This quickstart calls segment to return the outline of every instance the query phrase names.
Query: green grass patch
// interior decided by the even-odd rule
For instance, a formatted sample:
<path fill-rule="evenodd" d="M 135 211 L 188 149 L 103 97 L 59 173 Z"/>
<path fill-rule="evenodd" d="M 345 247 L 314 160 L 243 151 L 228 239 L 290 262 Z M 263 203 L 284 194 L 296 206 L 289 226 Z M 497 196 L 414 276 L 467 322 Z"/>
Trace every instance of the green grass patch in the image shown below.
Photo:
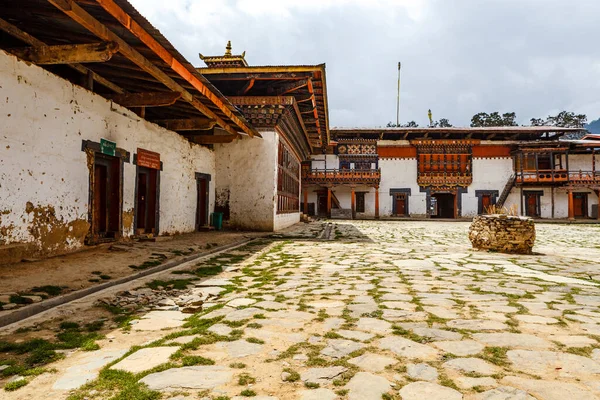
<path fill-rule="evenodd" d="M 241 396 L 248 397 L 253 397 L 257 395 L 255 391 L 248 389 L 244 389 L 240 394 Z"/>
<path fill-rule="evenodd" d="M 205 365 L 213 365 L 216 363 L 212 360 L 201 356 L 185 356 L 181 359 L 183 366 Z"/>
<path fill-rule="evenodd" d="M 288 374 L 285 378 L 284 381 L 289 382 L 294 382 L 299 381 L 301 377 L 299 373 L 296 371 L 290 368 L 284 368 L 283 371 L 284 372 Z"/>
<path fill-rule="evenodd" d="M 15 391 L 22 387 L 26 386 L 29 382 L 25 379 L 21 379 L 13 382 L 8 383 L 4 386 L 4 390 L 7 391 Z"/>

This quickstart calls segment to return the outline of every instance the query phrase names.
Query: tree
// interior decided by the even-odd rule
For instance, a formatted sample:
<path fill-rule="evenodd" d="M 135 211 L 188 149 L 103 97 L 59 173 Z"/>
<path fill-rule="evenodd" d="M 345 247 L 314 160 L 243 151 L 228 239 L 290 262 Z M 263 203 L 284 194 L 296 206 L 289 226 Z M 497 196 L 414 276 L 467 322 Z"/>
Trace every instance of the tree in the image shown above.
<path fill-rule="evenodd" d="M 473 116 L 471 120 L 471 127 L 488 127 L 511 126 L 519 126 L 515 121 L 517 115 L 513 112 L 507 113 L 502 114 L 501 116 L 499 112 L 493 112 L 489 114 L 484 112 L 482 112 Z"/>
<path fill-rule="evenodd" d="M 546 123 L 547 122 L 543 119 L 539 118 L 533 118 L 529 121 L 531 121 L 531 126 L 544 126 Z"/>
<path fill-rule="evenodd" d="M 584 114 L 576 114 L 572 112 L 562 111 L 553 117 L 549 115 L 546 119 L 538 118 L 532 118 L 530 121 L 532 126 L 551 126 L 573 128 L 584 128 L 587 121 L 587 116 Z"/>
<path fill-rule="evenodd" d="M 572 112 L 562 111 L 555 116 L 547 116 L 546 124 L 550 126 L 564 127 L 575 128 L 583 128 L 587 120 L 587 116 L 583 114 L 579 114 L 577 115 Z"/>
<path fill-rule="evenodd" d="M 445 118 L 441 118 L 437 123 L 439 127 L 451 127 L 454 125 L 450 124 L 449 120 Z"/>
<path fill-rule="evenodd" d="M 388 122 L 386 126 L 389 128 L 390 127 L 400 127 L 415 128 L 419 126 L 414 120 L 412 121 L 407 122 L 409 123 L 397 125 L 391 122 Z"/>

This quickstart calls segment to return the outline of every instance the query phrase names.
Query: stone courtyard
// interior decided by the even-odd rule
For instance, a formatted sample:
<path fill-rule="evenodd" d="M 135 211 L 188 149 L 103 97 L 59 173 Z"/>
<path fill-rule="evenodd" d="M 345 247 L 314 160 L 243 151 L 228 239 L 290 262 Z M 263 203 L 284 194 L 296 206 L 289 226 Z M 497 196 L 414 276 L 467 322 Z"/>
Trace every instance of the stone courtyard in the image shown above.
<path fill-rule="evenodd" d="M 259 248 L 243 247 L 218 256 L 226 271 L 209 279 L 191 281 L 192 290 L 204 301 L 201 313 L 183 314 L 175 302 L 163 301 L 161 306 L 98 340 L 98 351 L 70 351 L 65 358 L 49 366 L 55 369 L 31 379 L 27 386 L 13 392 L 0 392 L 1 399 L 202 399 L 319 400 L 338 399 L 361 400 L 397 399 L 408 400 L 600 400 L 600 227 L 596 225 L 537 225 L 537 243 L 533 255 L 512 255 L 473 251 L 467 238 L 468 222 L 359 221 L 332 223 L 327 239 L 313 239 L 319 223 L 295 226 L 280 239 Z"/>

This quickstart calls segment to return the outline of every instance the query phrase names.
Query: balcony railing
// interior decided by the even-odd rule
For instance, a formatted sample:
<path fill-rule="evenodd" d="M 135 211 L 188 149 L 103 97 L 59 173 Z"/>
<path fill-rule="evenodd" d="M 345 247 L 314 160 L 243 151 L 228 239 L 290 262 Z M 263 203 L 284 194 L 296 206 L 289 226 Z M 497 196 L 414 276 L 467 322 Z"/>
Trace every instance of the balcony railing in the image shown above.
<path fill-rule="evenodd" d="M 345 170 L 333 169 L 302 169 L 302 184 L 358 184 L 379 186 L 381 178 L 381 170 L 379 169 L 358 170 L 352 169 Z"/>
<path fill-rule="evenodd" d="M 600 172 L 588 171 L 570 171 L 562 169 L 564 170 L 548 170 L 526 171 L 518 171 L 516 174 L 516 183 L 520 184 L 535 183 L 572 183 L 579 184 L 600 183 Z"/>

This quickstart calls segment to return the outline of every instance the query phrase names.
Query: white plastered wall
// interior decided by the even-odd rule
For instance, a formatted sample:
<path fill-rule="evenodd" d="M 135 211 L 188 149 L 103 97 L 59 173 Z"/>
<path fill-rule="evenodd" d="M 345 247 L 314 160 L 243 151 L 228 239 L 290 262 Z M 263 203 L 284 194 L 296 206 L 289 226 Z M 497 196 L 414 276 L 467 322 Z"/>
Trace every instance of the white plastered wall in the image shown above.
<path fill-rule="evenodd" d="M 411 189 L 411 194 L 409 197 L 409 212 L 411 217 L 422 217 L 426 215 L 426 193 L 420 191 L 417 181 L 417 159 L 380 159 L 378 164 L 381 169 L 380 200 L 380 216 L 391 216 L 393 211 L 393 196 L 390 195 L 390 189 L 400 189 L 407 188 Z"/>
<path fill-rule="evenodd" d="M 462 193 L 462 200 L 461 217 L 472 217 L 477 215 L 479 199 L 476 196 L 476 190 L 497 190 L 499 197 L 513 172 L 513 163 L 512 158 L 506 157 L 504 158 L 477 158 L 472 160 L 472 169 L 473 179 L 472 183 L 468 188 L 467 193 Z M 507 201 L 506 205 L 510 204 Z"/>
<path fill-rule="evenodd" d="M 123 235 L 133 234 L 133 216 L 136 166 L 131 163 L 137 147 L 160 153 L 164 168 L 160 177 L 160 234 L 194 231 L 197 197 L 195 172 L 215 175 L 214 153 L 207 148 L 190 143 L 179 135 L 144 120 L 128 110 L 36 66 L 27 64 L 0 50 L 0 113 L 2 120 L 0 139 L 0 243 L 24 242 L 32 244 L 45 255 L 63 253 L 80 247 L 87 231 L 89 186 L 89 173 L 86 156 L 82 149 L 82 140 L 98 142 L 103 138 L 116 142 L 118 148 L 131 152 L 131 162 L 124 164 L 123 179 Z M 213 209 L 214 193 L 212 181 L 209 208 Z M 44 222 L 35 216 L 51 216 L 50 222 Z M 34 210 L 25 211 L 28 203 L 33 206 Z"/>
<path fill-rule="evenodd" d="M 243 229 L 269 231 L 279 230 L 299 222 L 301 213 L 277 214 L 277 181 L 279 133 L 274 130 L 261 130 L 262 139 L 245 137 L 230 144 L 220 145 L 215 145 L 217 177 L 216 186 L 217 204 L 221 206 L 229 206 L 230 217 L 229 222 L 232 227 Z"/>

